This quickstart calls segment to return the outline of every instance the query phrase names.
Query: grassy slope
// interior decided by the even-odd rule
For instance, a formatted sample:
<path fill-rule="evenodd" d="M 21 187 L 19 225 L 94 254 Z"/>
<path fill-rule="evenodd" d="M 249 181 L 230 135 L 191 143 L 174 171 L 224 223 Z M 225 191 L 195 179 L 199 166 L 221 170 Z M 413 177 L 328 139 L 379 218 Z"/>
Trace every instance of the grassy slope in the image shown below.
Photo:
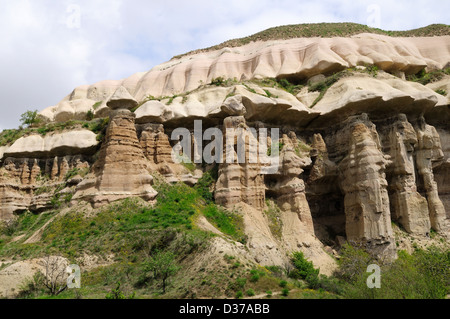
<path fill-rule="evenodd" d="M 170 186 L 165 184 L 155 185 L 160 193 L 159 202 L 154 206 L 137 199 L 127 199 L 88 213 L 81 207 L 75 207 L 66 214 L 55 219 L 44 231 L 40 242 L 33 244 L 22 243 L 35 231 L 58 212 L 54 211 L 39 215 L 25 214 L 20 217 L 18 226 L 8 234 L 0 232 L 0 260 L 17 260 L 54 255 L 61 255 L 76 263 L 77 258 L 87 254 L 103 257 L 114 256 L 114 263 L 82 272 L 82 288 L 78 290 L 68 290 L 55 298 L 104 298 L 120 283 L 120 291 L 126 297 L 135 294 L 134 298 L 249 298 L 255 295 L 261 298 L 405 298 L 442 298 L 450 292 L 450 287 L 445 282 L 450 274 L 450 253 L 446 250 L 419 251 L 412 256 L 399 252 L 400 258 L 392 265 L 383 265 L 383 289 L 375 292 L 365 286 L 367 277 L 366 266 L 376 262 L 367 254 L 349 247 L 344 250 L 340 260 L 341 268 L 337 277 L 289 278 L 294 273 L 280 267 L 263 267 L 245 262 L 229 255 L 217 256 L 213 265 L 202 265 L 197 262 L 208 250 L 209 241 L 216 235 L 197 228 L 194 222 L 197 216 L 204 215 L 223 232 L 228 234 L 232 240 L 243 240 L 240 228 L 239 218 L 216 207 L 212 202 L 199 194 L 206 194 L 207 182 L 200 188 L 191 188 L 183 184 Z M 158 251 L 173 253 L 179 270 L 171 279 L 166 294 L 161 295 L 161 283 L 146 267 L 150 257 Z M 25 289 L 24 298 L 50 298 L 45 289 L 38 285 L 31 285 L 32 289 Z M 11 241 L 21 235 L 25 237 L 15 242 Z"/>
<path fill-rule="evenodd" d="M 372 33 L 386 35 L 394 37 L 422 37 L 450 35 L 450 26 L 443 24 L 434 24 L 426 27 L 405 31 L 387 31 L 376 28 L 372 28 L 364 25 L 353 23 L 316 23 L 314 24 L 302 24 L 281 26 L 267 29 L 250 36 L 231 40 L 225 42 L 208 48 L 196 50 L 180 55 L 174 57 L 173 59 L 179 58 L 188 55 L 204 52 L 212 51 L 228 47 L 238 47 L 252 42 L 261 41 L 277 40 L 284 39 L 318 37 L 348 37 L 356 34 L 365 33 Z"/>

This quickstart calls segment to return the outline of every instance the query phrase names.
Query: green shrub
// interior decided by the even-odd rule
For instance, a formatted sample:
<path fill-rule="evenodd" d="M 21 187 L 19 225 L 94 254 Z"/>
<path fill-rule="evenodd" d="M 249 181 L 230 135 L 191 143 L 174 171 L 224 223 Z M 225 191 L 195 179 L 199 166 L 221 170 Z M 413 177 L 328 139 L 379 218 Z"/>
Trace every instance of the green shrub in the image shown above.
<path fill-rule="evenodd" d="M 347 261 L 340 265 L 346 267 L 341 273 L 346 273 L 345 280 L 342 293 L 345 298 L 368 299 L 444 299 L 450 292 L 450 252 L 447 250 L 441 250 L 435 247 L 431 247 L 426 250 L 417 249 L 411 256 L 404 251 L 398 251 L 398 259 L 391 263 L 387 264 L 381 266 L 381 289 L 368 289 L 366 281 L 370 273 L 366 273 L 367 266 L 362 266 L 361 260 L 354 264 L 349 269 Z M 347 255 L 352 255 L 360 259 L 366 260 L 365 253 L 366 252 L 355 254 L 355 249 L 346 251 Z M 355 274 L 354 277 L 348 276 L 351 273 Z M 364 267 L 364 271 L 359 270 Z"/>
<path fill-rule="evenodd" d="M 407 77 L 407 80 L 420 83 L 420 84 L 424 85 L 441 80 L 445 75 L 445 74 L 449 75 L 449 68 L 446 69 L 440 70 L 435 70 L 427 73 L 425 69 L 423 69 L 415 75 L 411 75 Z"/>
<path fill-rule="evenodd" d="M 198 181 L 194 188 L 196 189 L 198 193 L 207 203 L 211 203 L 214 202 L 214 194 L 210 189 L 216 178 L 213 177 L 214 172 L 205 172 L 202 177 Z"/>
<path fill-rule="evenodd" d="M 303 279 L 307 281 L 311 288 L 316 288 L 318 284 L 319 269 L 315 269 L 313 263 L 309 261 L 304 257 L 303 252 L 294 252 L 292 255 L 291 260 L 295 268 L 289 273 L 289 277 L 296 279 Z"/>
<path fill-rule="evenodd" d="M 255 294 L 254 290 L 250 288 L 250 290 L 249 288 L 246 292 L 246 295 L 250 297 L 255 296 Z"/>
<path fill-rule="evenodd" d="M 287 281 L 283 280 L 282 279 L 279 283 L 279 286 L 283 288 L 285 288 L 287 285 Z"/>
<path fill-rule="evenodd" d="M 249 282 L 257 282 L 260 278 L 259 274 L 252 274 L 249 280 L 251 281 Z"/>
<path fill-rule="evenodd" d="M 219 86 L 223 86 L 225 82 L 225 79 L 222 77 L 218 77 L 213 79 L 212 78 L 211 85 Z"/>
<path fill-rule="evenodd" d="M 369 73 L 371 76 L 376 77 L 378 73 L 379 69 L 376 65 L 366 65 L 366 67 L 365 72 Z"/>
<path fill-rule="evenodd" d="M 277 80 L 278 86 L 279 87 L 283 89 L 289 93 L 293 95 L 295 95 L 299 93 L 303 86 L 298 84 L 291 83 L 288 79 L 284 78 Z"/>
<path fill-rule="evenodd" d="M 130 295 L 127 297 L 120 288 L 121 284 L 122 283 L 118 282 L 116 288 L 111 290 L 105 297 L 107 299 L 119 300 L 120 299 L 133 299 L 135 298 L 135 294 L 134 292 Z"/>
<path fill-rule="evenodd" d="M 45 289 L 44 284 L 45 277 L 43 273 L 39 271 L 34 274 L 32 278 L 28 278 L 19 286 L 19 290 L 18 297 L 21 298 L 32 298 L 37 294 Z"/>
<path fill-rule="evenodd" d="M 243 289 L 245 287 L 247 280 L 246 278 L 237 278 L 235 282 L 237 287 L 240 287 L 238 288 Z"/>
<path fill-rule="evenodd" d="M 310 85 L 308 91 L 311 92 L 320 92 L 320 94 L 316 99 L 311 106 L 312 109 L 323 97 L 326 93 L 329 88 L 338 81 L 342 78 L 347 76 L 351 74 L 349 71 L 345 70 L 340 72 L 339 72 L 332 75 L 328 77 L 324 80 Z"/>
<path fill-rule="evenodd" d="M 19 222 L 15 219 L 11 219 L 11 220 L 0 221 L 0 235 L 1 233 L 7 236 L 11 236 L 15 233 L 19 226 Z"/>
<path fill-rule="evenodd" d="M 89 121 L 93 120 L 94 118 L 94 112 L 93 114 L 92 110 L 89 110 L 86 115 L 86 120 Z"/>
<path fill-rule="evenodd" d="M 237 293 L 236 291 L 235 298 L 238 299 L 242 299 L 244 294 L 243 293 L 242 291 L 238 291 Z"/>
<path fill-rule="evenodd" d="M 358 248 L 347 243 L 342 246 L 341 251 L 341 256 L 337 263 L 339 267 L 335 274 L 337 278 L 343 279 L 348 282 L 352 282 L 360 279 L 366 272 L 367 268 L 370 264 L 375 263 L 375 261 L 364 249 Z"/>
<path fill-rule="evenodd" d="M 31 131 L 31 129 L 24 129 L 20 128 L 22 129 L 7 129 L 0 132 L 0 146 L 4 146 L 13 144 L 14 142 L 27 133 Z"/>
<path fill-rule="evenodd" d="M 287 288 L 283 288 L 281 294 L 283 295 L 281 296 L 287 297 L 289 294 L 289 289 Z"/>

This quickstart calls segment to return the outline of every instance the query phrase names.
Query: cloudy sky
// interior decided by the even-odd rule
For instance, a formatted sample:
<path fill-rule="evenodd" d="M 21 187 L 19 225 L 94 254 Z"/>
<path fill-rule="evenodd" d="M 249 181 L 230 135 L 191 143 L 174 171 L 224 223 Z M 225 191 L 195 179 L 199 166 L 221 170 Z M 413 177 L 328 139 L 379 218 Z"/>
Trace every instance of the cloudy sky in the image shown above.
<path fill-rule="evenodd" d="M 1 101 L 0 130 L 18 127 L 20 115 L 27 110 L 41 110 L 57 103 L 79 85 L 90 84 L 103 80 L 125 78 L 137 72 L 147 71 L 181 53 L 218 44 L 227 40 L 250 35 L 271 27 L 289 24 L 329 22 L 354 22 L 390 30 L 406 30 L 425 26 L 435 23 L 450 23 L 450 0 L 414 0 L 410 1 L 372 0 L 365 1 L 349 0 L 188 0 L 0 0 L 0 93 Z"/>

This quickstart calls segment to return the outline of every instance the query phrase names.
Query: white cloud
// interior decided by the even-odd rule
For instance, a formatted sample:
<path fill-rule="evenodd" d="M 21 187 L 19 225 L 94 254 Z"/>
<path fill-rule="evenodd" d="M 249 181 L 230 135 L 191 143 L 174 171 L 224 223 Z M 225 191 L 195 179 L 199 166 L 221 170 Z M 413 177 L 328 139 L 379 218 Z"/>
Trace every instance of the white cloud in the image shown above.
<path fill-rule="evenodd" d="M 176 55 L 192 50 L 214 45 L 230 39 L 249 35 L 277 25 L 319 22 L 341 22 L 346 21 L 367 24 L 370 14 L 367 9 L 372 3 L 380 8 L 379 21 L 382 29 L 409 29 L 435 23 L 449 22 L 450 1 L 394 1 L 390 0 L 344 1 L 325 0 L 321 1 L 275 0 L 193 0 L 189 1 L 169 0 L 64 0 L 60 1 L 44 0 L 0 0 L 2 4 L 0 15 L 0 92 L 2 103 L 0 126 L 5 128 L 18 126 L 19 115 L 29 109 L 41 109 L 57 103 L 77 86 L 107 79 L 121 79 L 138 72 L 146 71 Z"/>

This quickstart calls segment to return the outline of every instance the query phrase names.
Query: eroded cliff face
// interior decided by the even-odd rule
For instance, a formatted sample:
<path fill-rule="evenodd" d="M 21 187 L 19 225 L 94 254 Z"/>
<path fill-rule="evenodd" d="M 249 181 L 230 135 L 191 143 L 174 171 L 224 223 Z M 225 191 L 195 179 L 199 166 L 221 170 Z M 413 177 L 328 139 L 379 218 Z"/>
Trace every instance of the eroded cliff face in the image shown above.
<path fill-rule="evenodd" d="M 168 71 L 155 69 L 146 75 L 135 76 L 122 83 L 98 84 L 81 92 L 79 88 L 56 107 L 41 112 L 50 121 L 61 121 L 84 116 L 91 109 L 98 118 L 109 117 L 109 123 L 102 142 L 97 141 L 95 134 L 86 130 L 49 134 L 44 137 L 31 135 L 1 149 L 0 188 L 0 219 L 9 219 L 26 210 L 41 211 L 50 207 L 53 198 L 67 198 L 67 202 L 86 201 L 96 207 L 123 198 L 137 196 L 149 201 L 158 200 L 152 176 L 157 174 L 170 182 L 184 182 L 193 186 L 206 170 L 200 163 L 193 171 L 174 161 L 174 146 L 179 141 L 170 139 L 175 128 L 185 127 L 194 137 L 193 120 L 202 120 L 202 133 L 211 128 L 223 131 L 224 159 L 230 156 L 235 160 L 218 162 L 219 176 L 212 190 L 217 204 L 242 214 L 248 239 L 247 248 L 254 260 L 264 265 L 284 264 L 290 251 L 301 250 L 325 272 L 332 270 L 334 261 L 331 257 L 344 240 L 361 244 L 381 258 L 394 259 L 397 250 L 391 222 L 397 223 L 410 234 L 427 237 L 432 229 L 445 236 L 449 236 L 450 194 L 450 119 L 449 98 L 434 90 L 448 88 L 450 76 L 443 74 L 439 81 L 426 86 L 405 80 L 404 73 L 442 68 L 450 62 L 448 48 L 449 36 L 439 40 L 401 39 L 402 45 L 415 54 L 400 60 L 397 49 L 390 57 L 384 43 L 385 37 L 373 36 L 365 45 L 361 38 L 351 39 L 366 48 L 353 57 L 345 54 L 342 44 L 326 49 L 327 41 L 320 40 L 316 48 L 321 59 L 312 59 L 311 51 L 305 50 L 302 64 L 292 55 L 301 41 L 278 42 L 269 50 L 272 57 L 278 45 L 286 62 L 269 62 L 267 49 L 260 46 L 237 50 L 236 60 L 229 51 L 222 56 L 218 52 L 181 59 L 179 65 L 169 64 Z M 260 79 L 269 76 L 311 77 L 324 72 L 335 72 L 343 67 L 356 66 L 362 61 L 375 63 L 380 69 L 377 75 L 368 74 L 362 66 L 351 70 L 321 93 L 309 91 L 307 85 L 295 93 Z M 211 69 L 209 73 L 227 79 L 232 71 L 249 81 L 233 80 L 227 85 L 206 85 L 208 78 L 195 61 Z M 266 212 L 272 202 L 280 209 L 280 234 L 272 234 Z M 245 49 L 256 53 L 260 59 L 254 71 L 239 74 Z M 168 92 L 170 82 L 176 94 L 171 98 L 144 98 L 145 93 Z M 261 129 L 275 129 L 281 134 L 261 138 Z M 386 59 L 367 48 L 375 43 L 387 55 Z M 96 109 L 81 106 L 94 103 L 101 98 L 102 105 Z M 182 68 L 189 81 L 174 77 Z M 433 43 L 438 53 L 423 49 L 427 43 Z M 224 56 L 228 58 L 226 67 L 218 67 Z M 203 84 L 193 87 L 192 79 L 201 79 Z M 217 55 L 219 60 L 210 65 L 210 58 Z M 239 147 L 243 148 L 243 160 L 239 160 Z M 332 51 L 341 57 L 327 54 Z M 237 134 L 228 134 L 230 128 Z"/>

